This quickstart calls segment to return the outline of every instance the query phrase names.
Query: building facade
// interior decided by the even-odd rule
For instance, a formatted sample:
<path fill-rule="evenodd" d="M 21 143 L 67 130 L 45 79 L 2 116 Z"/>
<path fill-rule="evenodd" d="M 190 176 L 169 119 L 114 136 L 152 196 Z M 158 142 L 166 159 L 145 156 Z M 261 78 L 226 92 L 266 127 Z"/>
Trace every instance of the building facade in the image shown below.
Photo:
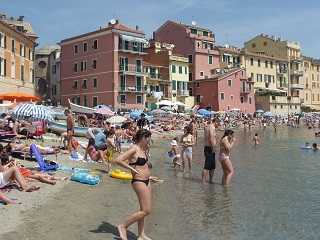
<path fill-rule="evenodd" d="M 111 105 L 116 109 L 143 109 L 145 105 L 145 91 L 144 84 L 145 75 L 143 69 L 143 57 L 145 54 L 144 47 L 147 42 L 145 38 L 145 34 L 139 30 L 138 26 L 134 29 L 121 24 L 118 20 L 111 20 L 108 25 L 95 31 L 67 39 L 61 41 L 61 100 L 63 105 L 68 105 L 68 97 L 72 101 L 78 104 L 92 107 L 101 104 Z"/>
<path fill-rule="evenodd" d="M 178 54 L 188 58 L 189 66 L 189 81 L 204 79 L 208 79 L 215 74 L 215 68 L 219 68 L 220 65 L 219 60 L 219 53 L 215 46 L 215 36 L 211 30 L 209 29 L 198 26 L 194 23 L 191 25 L 184 24 L 171 21 L 167 21 L 154 32 L 154 38 L 156 41 L 170 43 L 175 45 L 173 52 L 174 54 Z M 190 85 L 191 94 L 194 88 L 194 84 Z"/>
<path fill-rule="evenodd" d="M 35 94 L 33 61 L 34 57 L 34 50 L 36 43 L 36 36 L 32 37 L 27 34 L 23 27 L 18 28 L 7 19 L 5 15 L 0 15 L 0 87 L 3 92 L 19 92 L 31 94 Z M 13 17 L 11 21 L 16 21 Z M 21 23 L 23 23 L 23 19 L 20 19 Z"/>
<path fill-rule="evenodd" d="M 303 73 L 304 90 L 303 95 L 304 99 L 303 106 L 309 109 L 305 109 L 307 110 L 320 110 L 320 79 L 319 81 L 320 75 L 320 60 L 304 56 L 303 57 L 303 67 L 304 75 Z"/>
<path fill-rule="evenodd" d="M 196 102 L 202 107 L 211 109 L 215 111 L 222 111 L 239 110 L 245 113 L 249 113 L 251 114 L 255 112 L 255 100 L 254 95 L 253 82 L 249 79 L 247 77 L 245 69 L 239 68 L 220 70 L 221 72 L 215 74 L 212 78 L 203 80 L 195 80 L 195 86 Z"/>

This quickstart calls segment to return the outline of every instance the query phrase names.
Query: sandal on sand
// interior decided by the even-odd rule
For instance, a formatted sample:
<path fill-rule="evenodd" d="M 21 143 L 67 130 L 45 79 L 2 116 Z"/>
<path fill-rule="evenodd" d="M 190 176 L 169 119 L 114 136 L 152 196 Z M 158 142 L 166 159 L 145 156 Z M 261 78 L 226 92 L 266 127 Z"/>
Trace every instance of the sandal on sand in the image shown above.
<path fill-rule="evenodd" d="M 26 192 L 32 192 L 36 191 L 40 189 L 40 187 L 36 186 L 32 186 L 28 187 L 25 191 Z"/>

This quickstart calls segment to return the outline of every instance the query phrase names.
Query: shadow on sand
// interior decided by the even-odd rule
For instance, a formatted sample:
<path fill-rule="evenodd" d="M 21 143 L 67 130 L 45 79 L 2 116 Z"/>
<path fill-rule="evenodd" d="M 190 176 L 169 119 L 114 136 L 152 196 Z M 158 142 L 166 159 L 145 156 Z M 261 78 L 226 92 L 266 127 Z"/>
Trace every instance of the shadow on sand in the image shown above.
<path fill-rule="evenodd" d="M 98 228 L 94 230 L 90 230 L 89 232 L 96 233 L 109 233 L 113 234 L 114 239 L 120 240 L 117 227 L 107 222 L 102 222 Z M 135 240 L 137 239 L 137 235 L 135 234 L 130 231 L 127 232 L 128 240 Z"/>

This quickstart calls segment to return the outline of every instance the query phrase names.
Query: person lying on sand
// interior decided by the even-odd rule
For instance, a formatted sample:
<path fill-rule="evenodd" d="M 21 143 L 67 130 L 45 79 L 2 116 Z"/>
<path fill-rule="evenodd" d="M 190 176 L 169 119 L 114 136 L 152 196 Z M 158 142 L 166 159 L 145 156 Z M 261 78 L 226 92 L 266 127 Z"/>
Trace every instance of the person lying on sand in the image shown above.
<path fill-rule="evenodd" d="M 18 143 L 10 142 L 6 147 L 8 153 L 10 153 L 13 151 L 19 151 L 28 153 L 30 150 L 30 146 L 31 145 L 22 143 Z M 40 153 L 45 155 L 48 154 L 56 154 L 60 152 L 60 150 L 59 148 L 54 146 L 50 147 L 44 147 L 40 145 L 36 145 L 37 148 L 39 149 Z"/>

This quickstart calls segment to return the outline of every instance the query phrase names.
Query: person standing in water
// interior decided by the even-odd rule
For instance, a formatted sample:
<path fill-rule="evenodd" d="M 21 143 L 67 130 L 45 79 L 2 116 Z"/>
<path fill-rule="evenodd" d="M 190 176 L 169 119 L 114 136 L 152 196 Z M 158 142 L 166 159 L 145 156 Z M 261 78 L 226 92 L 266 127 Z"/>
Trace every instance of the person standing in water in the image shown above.
<path fill-rule="evenodd" d="M 202 175 L 202 183 L 205 184 L 207 179 L 209 174 L 209 183 L 212 183 L 212 180 L 214 172 L 216 166 L 215 161 L 215 154 L 216 138 L 215 123 L 215 119 L 208 119 L 207 124 L 204 128 L 204 149 L 205 161 L 203 170 Z"/>
<path fill-rule="evenodd" d="M 149 161 L 149 148 L 151 137 L 151 132 L 145 129 L 141 129 L 137 131 L 134 140 L 135 144 L 127 151 L 119 156 L 115 161 L 115 163 L 131 171 L 133 176 L 132 183 L 132 187 L 137 195 L 139 202 L 140 206 L 140 210 L 136 212 L 131 215 L 122 223 L 118 225 L 118 229 L 120 236 L 121 240 L 127 240 L 127 228 L 134 223 L 138 222 L 138 240 L 152 240 L 146 236 L 144 230 L 145 218 L 150 214 L 151 210 L 151 203 L 152 199 L 151 195 L 150 176 L 151 176 L 150 171 L 151 165 Z M 127 160 L 129 163 L 128 165 Z"/>
<path fill-rule="evenodd" d="M 186 163 L 184 162 L 188 161 L 188 164 L 189 172 L 191 172 L 192 152 L 192 148 L 195 142 L 193 134 L 193 130 L 191 125 L 189 123 L 184 129 L 184 135 L 183 135 L 181 140 L 182 150 L 182 162 L 183 172 L 185 172 L 185 167 Z"/>
<path fill-rule="evenodd" d="M 258 134 L 259 133 L 255 133 L 255 136 L 253 138 L 253 142 L 255 146 L 260 144 L 260 140 Z"/>
<path fill-rule="evenodd" d="M 234 169 L 232 163 L 230 159 L 230 153 L 235 141 L 234 134 L 235 133 L 231 130 L 225 130 L 225 132 L 220 142 L 220 152 L 219 161 L 220 161 L 223 172 L 222 183 L 222 185 L 229 185 L 231 179 L 234 174 Z"/>

